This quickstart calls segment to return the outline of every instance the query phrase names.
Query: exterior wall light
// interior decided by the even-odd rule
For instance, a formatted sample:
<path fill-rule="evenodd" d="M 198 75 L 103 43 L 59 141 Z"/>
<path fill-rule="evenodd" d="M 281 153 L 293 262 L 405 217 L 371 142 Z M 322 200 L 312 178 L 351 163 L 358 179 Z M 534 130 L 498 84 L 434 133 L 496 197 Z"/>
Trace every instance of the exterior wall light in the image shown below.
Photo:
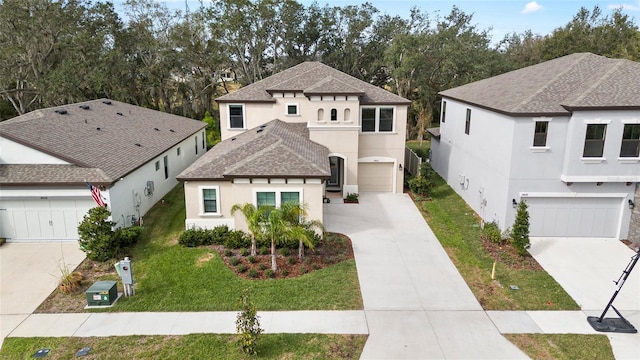
<path fill-rule="evenodd" d="M 635 205 L 633 201 L 630 198 L 628 201 L 628 205 L 630 209 L 634 209 Z"/>
<path fill-rule="evenodd" d="M 514 209 L 517 208 L 518 204 L 519 203 L 515 200 L 517 199 L 512 199 L 512 205 Z"/>
<path fill-rule="evenodd" d="M 402 171 L 403 167 L 402 164 L 399 164 L 398 167 L 399 171 Z"/>

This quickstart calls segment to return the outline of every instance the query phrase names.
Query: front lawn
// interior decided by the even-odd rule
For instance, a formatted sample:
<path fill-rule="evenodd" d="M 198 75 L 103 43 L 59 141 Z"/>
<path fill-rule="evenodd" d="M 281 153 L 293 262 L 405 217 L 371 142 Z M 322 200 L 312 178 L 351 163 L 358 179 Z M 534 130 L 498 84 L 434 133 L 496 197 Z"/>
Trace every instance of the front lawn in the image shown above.
<path fill-rule="evenodd" d="M 483 231 L 479 225 L 479 219 L 475 213 L 445 182 L 441 177 L 435 175 L 435 185 L 429 199 L 415 199 L 416 204 L 453 262 L 485 310 L 580 310 L 579 306 L 550 275 L 540 268 L 523 268 L 511 262 L 498 261 L 496 267 L 495 280 L 490 279 L 494 260 L 482 244 Z M 511 285 L 517 286 L 518 290 L 512 290 Z"/>
<path fill-rule="evenodd" d="M 609 341 L 606 335 L 557 334 L 510 334 L 504 336 L 526 353 L 531 358 L 537 360 L 566 360 L 583 359 L 614 360 L 615 358 Z"/>
<path fill-rule="evenodd" d="M 6 338 L 0 352 L 0 359 L 29 359 L 38 349 L 45 348 L 52 349 L 46 357 L 51 360 L 75 358 L 75 353 L 82 348 L 91 347 L 90 354 L 79 358 L 108 360 L 131 359 L 198 359 L 223 360 L 244 359 L 248 358 L 241 353 L 233 335 L 194 334 L 181 336 L 133 336 L 100 338 L 96 337 L 22 338 Z M 362 335 L 279 334 L 266 334 L 261 336 L 258 342 L 258 355 L 253 358 L 260 359 L 358 359 L 368 336 Z"/>
<path fill-rule="evenodd" d="M 253 300 L 258 310 L 342 310 L 362 309 L 363 305 L 354 259 L 350 259 L 295 278 L 260 280 L 243 279 L 226 266 L 217 251 L 209 247 L 188 248 L 178 244 L 177 237 L 184 228 L 185 214 L 183 188 L 178 185 L 146 214 L 141 238 L 128 254 L 132 261 L 136 295 L 128 298 L 122 298 L 110 309 L 92 311 L 134 312 L 141 311 L 220 311 L 237 310 L 235 304 L 243 289 L 249 289 Z M 56 307 L 56 298 L 70 297 L 55 292 L 37 312 L 74 312 Z M 110 261 L 95 268 L 111 272 L 99 275 L 98 279 L 119 280 Z M 72 296 L 82 307 L 86 302 L 84 292 Z"/>

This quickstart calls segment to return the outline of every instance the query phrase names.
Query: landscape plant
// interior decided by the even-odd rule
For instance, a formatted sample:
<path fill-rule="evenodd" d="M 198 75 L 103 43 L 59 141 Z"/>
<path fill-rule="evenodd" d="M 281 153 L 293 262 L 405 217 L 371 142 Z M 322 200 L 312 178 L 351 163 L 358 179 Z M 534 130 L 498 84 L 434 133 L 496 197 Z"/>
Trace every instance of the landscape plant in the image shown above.
<path fill-rule="evenodd" d="M 423 196 L 428 196 L 431 192 L 434 185 L 434 172 L 429 162 L 423 162 L 419 168 L 419 172 L 417 176 L 408 180 L 408 184 L 411 191 L 415 194 Z"/>
<path fill-rule="evenodd" d="M 266 209 L 257 207 L 250 203 L 241 204 L 234 204 L 231 209 L 231 214 L 234 215 L 239 210 L 245 217 L 250 235 L 251 244 L 250 253 L 252 256 L 256 256 L 257 239 L 264 237 L 263 225 L 266 221 Z"/>
<path fill-rule="evenodd" d="M 79 224 L 78 229 L 80 249 L 84 251 L 89 259 L 96 261 L 105 261 L 115 256 L 119 248 L 118 240 L 114 235 L 113 227 L 116 223 L 107 219 L 112 215 L 110 211 L 104 207 L 94 207 L 83 217 L 83 221 Z"/>
<path fill-rule="evenodd" d="M 512 228 L 511 236 L 513 244 L 517 251 L 519 255 L 524 256 L 530 256 L 527 250 L 530 246 L 529 231 L 529 218 L 528 207 L 525 200 L 521 200 L 518 205 L 517 209 L 516 218 L 514 224 Z"/>
<path fill-rule="evenodd" d="M 250 298 L 249 289 L 244 289 L 238 301 L 238 306 L 240 310 L 237 316 L 236 323 L 236 330 L 239 336 L 238 341 L 242 352 L 249 355 L 257 355 L 257 343 L 259 338 L 263 331 L 260 327 L 259 318 L 255 306 Z"/>

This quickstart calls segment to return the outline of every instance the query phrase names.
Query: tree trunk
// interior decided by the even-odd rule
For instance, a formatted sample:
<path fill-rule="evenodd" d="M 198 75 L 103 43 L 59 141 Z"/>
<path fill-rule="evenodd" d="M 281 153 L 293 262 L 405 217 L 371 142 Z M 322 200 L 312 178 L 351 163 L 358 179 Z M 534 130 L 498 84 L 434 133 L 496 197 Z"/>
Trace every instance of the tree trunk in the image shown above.
<path fill-rule="evenodd" d="M 251 239 L 251 252 L 250 250 L 251 256 L 256 256 L 257 251 L 256 250 L 256 240 L 254 236 L 252 236 Z"/>
<path fill-rule="evenodd" d="M 302 241 L 299 241 L 299 246 L 298 253 L 299 261 L 302 262 L 304 258 L 304 245 Z"/>
<path fill-rule="evenodd" d="M 275 240 L 276 239 L 272 238 L 271 245 L 271 251 L 272 265 L 272 269 L 274 272 L 277 271 L 276 253 L 275 248 Z"/>

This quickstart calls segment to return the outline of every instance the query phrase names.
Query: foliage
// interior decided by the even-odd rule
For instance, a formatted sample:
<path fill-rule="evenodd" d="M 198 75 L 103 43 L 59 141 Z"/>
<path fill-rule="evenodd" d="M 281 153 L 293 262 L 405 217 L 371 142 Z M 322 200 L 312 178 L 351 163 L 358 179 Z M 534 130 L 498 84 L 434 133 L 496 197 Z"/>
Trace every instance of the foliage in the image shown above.
<path fill-rule="evenodd" d="M 211 115 L 209 111 L 207 110 L 202 121 L 206 123 L 207 125 L 206 129 L 207 147 L 211 148 L 221 141 L 221 136 L 219 124 L 219 120 L 214 119 Z"/>
<path fill-rule="evenodd" d="M 495 222 L 489 222 L 491 223 L 486 223 L 484 226 L 484 231 L 487 238 L 491 242 L 500 244 L 503 243 L 502 233 L 501 232 L 498 226 Z"/>
<path fill-rule="evenodd" d="M 245 203 L 243 204 L 234 204 L 231 209 L 231 214 L 234 215 L 238 210 L 242 213 L 246 220 L 248 229 L 250 234 L 251 248 L 250 252 L 252 256 L 256 255 L 257 241 L 264 238 L 264 229 L 263 225 L 266 221 L 267 213 L 266 208 L 258 208 L 251 203 Z"/>
<path fill-rule="evenodd" d="M 615 360 L 611 344 L 606 335 L 563 334 L 505 334 L 505 337 L 533 359 L 549 359 L 562 360 L 585 359 Z"/>
<path fill-rule="evenodd" d="M 519 255 L 524 256 L 530 256 L 527 250 L 530 246 L 529 233 L 529 218 L 528 207 L 525 200 L 521 200 L 518 205 L 515 222 L 512 228 L 511 237 L 513 243 Z"/>
<path fill-rule="evenodd" d="M 72 272 L 66 264 L 59 265 L 60 275 L 58 285 L 59 290 L 66 294 L 70 294 L 76 291 L 80 286 L 84 278 L 81 272 Z"/>
<path fill-rule="evenodd" d="M 359 195 L 358 193 L 347 193 L 346 197 L 344 198 L 349 202 L 354 202 L 358 201 Z"/>
<path fill-rule="evenodd" d="M 239 248 L 246 247 L 251 245 L 250 239 L 247 237 L 246 233 L 240 230 L 232 230 L 227 233 L 224 238 L 223 245 L 227 248 L 237 249 Z"/>
<path fill-rule="evenodd" d="M 411 178 L 408 182 L 409 187 L 413 193 L 423 196 L 428 196 L 430 193 L 434 185 L 434 176 L 435 172 L 432 168 L 429 162 L 424 162 L 420 165 L 418 177 Z"/>
<path fill-rule="evenodd" d="M 236 330 L 239 335 L 238 342 L 243 353 L 250 355 L 257 355 L 257 343 L 259 338 L 263 331 L 260 327 L 259 318 L 255 306 L 251 300 L 248 289 L 245 289 L 239 299 L 238 304 L 240 311 L 237 316 L 236 323 Z"/>
<path fill-rule="evenodd" d="M 245 233 L 240 230 L 229 230 L 228 225 L 220 225 L 211 229 L 193 228 L 187 229 L 181 232 L 178 238 L 178 243 L 186 247 L 195 247 L 216 244 L 221 244 L 228 248 L 239 248 L 249 246 L 249 241 Z"/>
<path fill-rule="evenodd" d="M 208 243 L 210 238 L 209 233 L 206 229 L 196 228 L 189 228 L 180 233 L 178 240 L 179 244 L 188 247 L 195 247 L 204 245 Z"/>
<path fill-rule="evenodd" d="M 119 249 L 119 244 L 112 228 L 116 223 L 107 219 L 112 215 L 110 211 L 103 207 L 94 207 L 83 217 L 83 221 L 78 226 L 79 241 L 80 248 L 86 253 L 88 258 L 95 261 L 105 261 L 114 257 Z"/>
<path fill-rule="evenodd" d="M 142 227 L 138 226 L 131 226 L 129 227 L 116 229 L 114 236 L 116 237 L 119 247 L 123 248 L 131 246 L 135 244 L 138 240 L 142 231 Z"/>

